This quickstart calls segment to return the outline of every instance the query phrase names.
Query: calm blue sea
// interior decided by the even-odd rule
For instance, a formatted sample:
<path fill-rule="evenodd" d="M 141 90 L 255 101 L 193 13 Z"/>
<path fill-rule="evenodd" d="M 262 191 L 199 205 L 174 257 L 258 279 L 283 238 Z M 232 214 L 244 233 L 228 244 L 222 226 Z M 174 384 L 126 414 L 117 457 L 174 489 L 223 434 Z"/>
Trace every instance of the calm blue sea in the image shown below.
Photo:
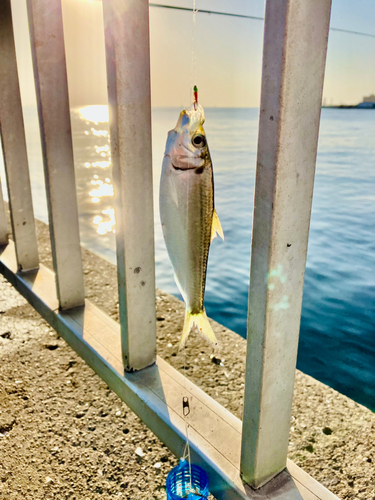
<path fill-rule="evenodd" d="M 322 109 L 322 116 L 304 294 L 298 361 L 298 368 L 375 411 L 375 112 L 371 110 Z M 214 166 L 216 207 L 225 233 L 225 242 L 215 238 L 210 251 L 205 305 L 209 315 L 242 336 L 246 337 L 246 320 L 258 121 L 258 109 L 206 109 L 206 130 Z M 112 203 L 113 190 L 111 177 L 107 109 L 103 105 L 72 110 L 72 122 L 82 243 L 110 261 L 115 262 L 114 219 Z M 153 109 L 153 163 L 154 175 L 156 268 L 157 286 L 178 296 L 161 232 L 158 209 L 158 186 L 167 131 L 175 126 L 179 109 Z M 40 148 L 35 110 L 25 109 L 25 118 L 36 217 L 47 221 Z"/>

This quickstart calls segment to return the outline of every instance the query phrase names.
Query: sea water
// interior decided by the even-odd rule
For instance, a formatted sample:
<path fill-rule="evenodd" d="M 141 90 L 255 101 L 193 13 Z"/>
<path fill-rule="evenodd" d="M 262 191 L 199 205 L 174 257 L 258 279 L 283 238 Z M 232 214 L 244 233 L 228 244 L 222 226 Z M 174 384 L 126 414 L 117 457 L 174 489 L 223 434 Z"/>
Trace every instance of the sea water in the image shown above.
<path fill-rule="evenodd" d="M 339 109 L 323 109 L 322 114 L 304 291 L 298 362 L 298 368 L 375 411 L 375 112 L 371 110 Z M 255 109 L 218 109 L 206 109 L 206 131 L 214 167 L 215 185 L 215 205 L 225 233 L 225 243 L 217 237 L 212 243 L 209 259 L 205 304 L 208 315 L 245 338 L 250 259 L 252 220 L 259 110 Z M 83 245 L 115 263 L 115 247 L 113 197 L 107 108 L 103 106 L 72 109 L 72 124 L 81 236 Z M 174 128 L 180 109 L 152 109 L 153 139 L 153 172 L 155 211 L 155 246 L 157 286 L 165 291 L 178 295 L 162 235 L 158 209 L 159 181 L 167 131 Z M 36 218 L 47 221 L 47 215 L 38 127 L 35 110 L 25 109 L 28 149 Z"/>

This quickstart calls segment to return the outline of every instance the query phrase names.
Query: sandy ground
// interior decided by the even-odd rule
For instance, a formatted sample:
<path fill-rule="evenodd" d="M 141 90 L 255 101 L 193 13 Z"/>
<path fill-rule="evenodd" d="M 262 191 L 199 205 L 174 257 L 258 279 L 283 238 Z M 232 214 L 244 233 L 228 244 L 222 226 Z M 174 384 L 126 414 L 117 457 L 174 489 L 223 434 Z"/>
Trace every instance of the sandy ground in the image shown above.
<path fill-rule="evenodd" d="M 29 500 L 52 499 L 84 500 L 118 498 L 130 500 L 165 499 L 165 476 L 178 461 L 168 450 L 53 330 L 4 279 L 0 277 L 0 500 L 14 500 L 22 498 Z M 375 500 L 375 416 L 372 412 L 297 370 L 292 417 L 289 457 L 310 474 L 342 499 Z M 176 352 L 177 339 L 183 323 L 183 303 L 165 293 L 157 290 L 157 318 L 159 354 L 237 416 L 242 415 L 246 341 L 217 323 L 212 323 L 222 345 L 220 354 L 213 359 L 211 349 L 194 336 L 189 340 L 185 358 Z M 114 318 L 118 319 L 118 309 L 115 267 L 84 249 L 83 255 L 87 297 Z M 38 222 L 39 243 L 42 263 L 51 267 L 50 247 L 47 227 Z"/>

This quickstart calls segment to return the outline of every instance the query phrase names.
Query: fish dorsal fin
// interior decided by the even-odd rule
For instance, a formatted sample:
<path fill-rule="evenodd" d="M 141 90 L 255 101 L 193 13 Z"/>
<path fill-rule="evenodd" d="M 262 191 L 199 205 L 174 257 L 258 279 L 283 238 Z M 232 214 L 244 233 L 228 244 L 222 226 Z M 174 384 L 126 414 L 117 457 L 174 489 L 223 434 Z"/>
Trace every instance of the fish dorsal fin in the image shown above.
<path fill-rule="evenodd" d="M 214 210 L 213 215 L 212 223 L 211 242 L 218 234 L 222 239 L 224 242 L 224 235 L 219 218 L 217 214 L 216 210 Z"/>

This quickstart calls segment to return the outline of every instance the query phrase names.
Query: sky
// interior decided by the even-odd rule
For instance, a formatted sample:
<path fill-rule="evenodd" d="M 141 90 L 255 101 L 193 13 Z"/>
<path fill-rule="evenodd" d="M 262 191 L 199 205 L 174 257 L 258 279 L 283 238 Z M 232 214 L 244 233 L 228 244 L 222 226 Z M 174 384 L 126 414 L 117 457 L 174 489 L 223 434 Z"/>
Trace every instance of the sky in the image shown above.
<path fill-rule="evenodd" d="M 190 91 L 192 84 L 197 84 L 200 92 L 200 100 L 205 107 L 258 107 L 260 100 L 263 30 L 265 24 L 261 21 L 197 13 L 193 44 L 193 13 L 150 7 L 151 80 L 152 96 L 152 105 L 156 107 L 181 107 L 190 104 Z M 102 7 L 101 0 L 62 0 L 70 102 L 72 107 L 107 103 L 106 75 Z M 375 93 L 375 38 L 365 37 L 330 31 L 323 99 L 326 104 L 354 104 L 362 101 L 363 96 Z M 21 92 L 24 105 L 35 105 L 35 91 L 32 84 L 32 68 L 26 9 L 26 0 L 12 0 L 12 4 Z M 331 22 L 332 27 L 375 34 L 375 0 L 333 0 Z M 196 8 L 264 17 L 265 0 L 196 0 Z M 194 0 L 154 0 L 153 2 L 192 8 Z M 192 70 L 192 55 L 194 51 L 196 60 L 196 70 Z"/>

